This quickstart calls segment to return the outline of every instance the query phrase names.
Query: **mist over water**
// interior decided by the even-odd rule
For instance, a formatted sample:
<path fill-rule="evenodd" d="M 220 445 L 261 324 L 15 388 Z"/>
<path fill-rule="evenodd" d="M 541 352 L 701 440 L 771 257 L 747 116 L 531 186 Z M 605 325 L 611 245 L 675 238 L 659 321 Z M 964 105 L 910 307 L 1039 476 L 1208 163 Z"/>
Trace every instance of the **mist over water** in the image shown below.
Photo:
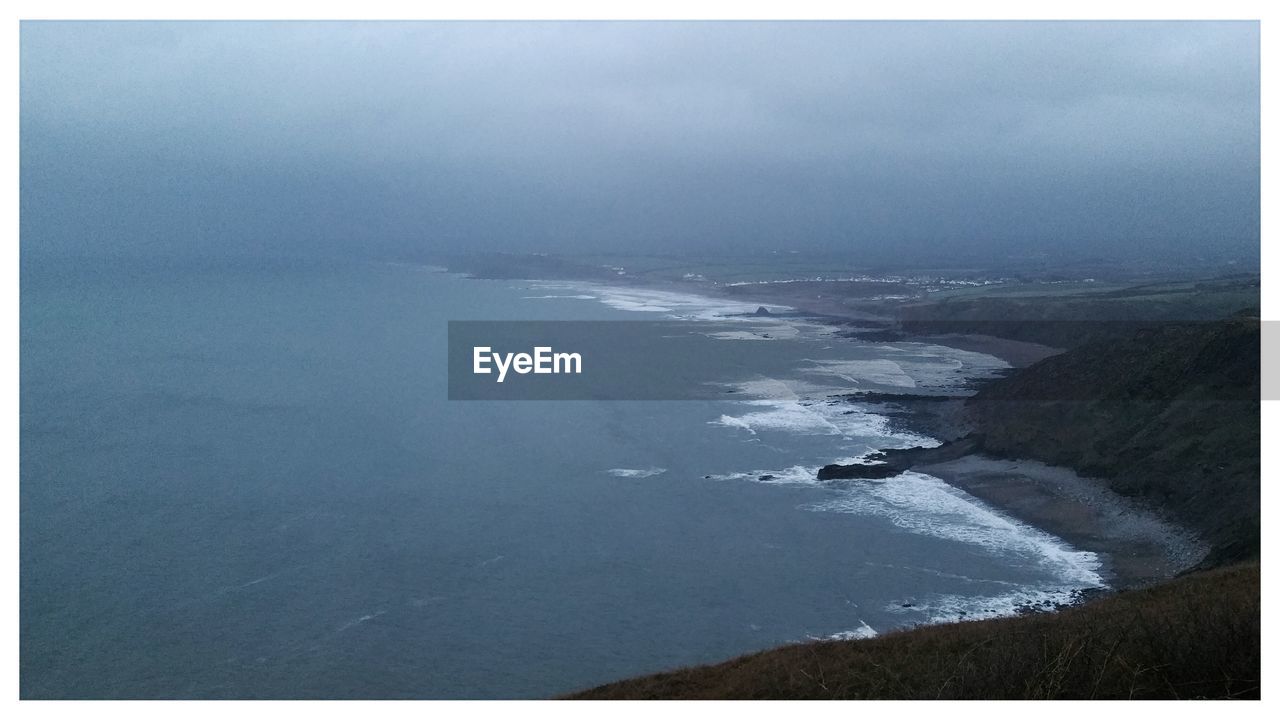
<path fill-rule="evenodd" d="M 345 263 L 219 263 L 181 266 L 46 264 L 24 269 L 21 340 L 21 628 L 23 697 L 543 697 L 634 674 L 714 660 L 812 637 L 862 636 L 920 622 L 982 616 L 1100 584 L 1098 558 L 1010 519 L 931 477 L 914 473 L 899 483 L 815 483 L 816 467 L 883 447 L 928 443 L 861 409 L 824 403 L 831 388 L 940 385 L 1002 366 L 987 356 L 908 343 L 872 344 L 830 338 L 815 324 L 777 318 L 771 342 L 740 339 L 755 327 L 710 300 L 588 285 L 470 280 L 420 267 Z M 445 325 L 450 320 L 633 320 L 639 317 L 677 319 L 717 340 L 708 344 L 740 364 L 761 358 L 758 377 L 725 379 L 738 390 L 724 399 L 669 402 L 460 402 L 447 400 Z"/>

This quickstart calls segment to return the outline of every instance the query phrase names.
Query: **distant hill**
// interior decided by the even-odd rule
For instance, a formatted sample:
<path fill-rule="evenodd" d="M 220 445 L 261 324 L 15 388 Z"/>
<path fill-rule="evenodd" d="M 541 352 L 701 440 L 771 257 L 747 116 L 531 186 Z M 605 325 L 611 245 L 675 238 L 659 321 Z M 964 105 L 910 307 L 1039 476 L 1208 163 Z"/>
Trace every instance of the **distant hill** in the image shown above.
<path fill-rule="evenodd" d="M 1125 592 L 1056 613 L 924 627 L 864 640 L 815 642 L 787 646 L 708 666 L 694 667 L 612 683 L 571 696 L 577 699 L 1122 699 L 1257 698 L 1260 693 L 1260 590 L 1258 565 L 1249 564 L 1189 575 L 1152 588 Z"/>
<path fill-rule="evenodd" d="M 917 333 L 975 333 L 1071 349 L 1093 341 L 1127 337 L 1140 329 L 1161 327 L 1171 323 L 1215 322 L 1259 305 L 1259 278 L 1253 276 L 1116 286 L 1076 282 L 1057 285 L 1012 285 L 945 294 L 929 301 L 905 304 L 895 310 L 902 330 Z"/>

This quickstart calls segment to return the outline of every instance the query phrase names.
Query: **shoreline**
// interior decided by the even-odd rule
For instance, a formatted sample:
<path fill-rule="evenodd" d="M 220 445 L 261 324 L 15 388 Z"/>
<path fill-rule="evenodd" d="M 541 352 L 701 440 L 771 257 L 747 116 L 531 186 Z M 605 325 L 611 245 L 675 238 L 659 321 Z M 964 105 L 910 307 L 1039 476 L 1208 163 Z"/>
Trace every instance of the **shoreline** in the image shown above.
<path fill-rule="evenodd" d="M 1014 369 L 1021 368 L 1062 352 L 1062 349 L 1036 343 L 975 333 L 920 333 L 890 328 L 898 321 L 889 313 L 854 309 L 828 298 L 813 297 L 803 293 L 772 294 L 729 291 L 726 286 L 698 281 L 658 281 L 624 277 L 587 279 L 567 277 L 562 279 L 528 278 L 528 282 L 564 282 L 683 294 L 738 304 L 789 308 L 795 315 L 851 333 L 851 339 L 862 333 L 878 341 L 927 343 L 993 356 L 1007 363 Z M 491 279 L 462 272 L 464 276 L 476 279 Z"/>
<path fill-rule="evenodd" d="M 1002 457 L 986 452 L 964 415 L 964 398 L 922 399 L 903 398 L 859 400 L 856 396 L 843 398 L 848 402 L 870 406 L 872 412 L 892 418 L 903 431 L 927 435 L 943 441 L 943 447 L 912 450 L 885 450 L 881 461 L 889 463 L 899 472 L 909 470 L 935 477 L 968 494 L 1005 515 L 1057 537 L 1075 549 L 1096 553 L 1103 566 L 1100 573 L 1111 592 L 1142 587 L 1172 578 L 1194 567 L 1207 556 L 1209 549 L 1195 534 L 1147 505 L 1114 492 L 1100 479 L 1087 477 L 1068 467 L 1048 465 L 1034 460 Z M 891 475 L 883 481 L 894 482 Z"/>
<path fill-rule="evenodd" d="M 1071 468 L 987 455 L 979 448 L 955 459 L 912 466 L 912 470 L 938 478 L 1007 516 L 1061 539 L 1072 548 L 1097 554 L 1102 566 L 1100 574 L 1107 586 L 1099 592 L 1082 592 L 1080 603 L 1097 596 L 1142 587 L 1167 580 L 1195 566 L 1209 551 L 1190 531 L 1162 517 L 1159 513 L 1108 489 L 1100 480 L 1084 477 Z M 890 316 L 855 311 L 823 298 L 732 293 L 698 282 L 650 282 L 619 278 L 611 281 L 565 278 L 563 282 L 580 282 L 624 288 L 679 293 L 729 302 L 789 307 L 805 318 L 849 331 L 861 324 L 862 332 L 848 332 L 845 337 L 856 341 L 860 334 L 870 335 L 864 341 L 921 342 L 990 355 L 1007 363 L 1013 372 L 1063 351 L 1038 344 L 978 334 L 920 334 L 883 328 L 894 321 Z M 902 397 L 861 400 L 855 395 L 832 395 L 830 399 L 860 404 L 898 424 L 905 431 L 933 437 L 945 443 L 960 439 L 972 431 L 964 412 L 965 396 L 913 399 L 906 393 Z"/>
<path fill-rule="evenodd" d="M 1032 460 L 994 457 L 977 448 L 956 459 L 913 466 L 912 470 L 934 476 L 1012 518 L 1060 538 L 1073 548 L 1095 553 L 1100 559 L 1107 593 L 1143 587 L 1172 578 L 1192 568 L 1207 556 L 1210 549 L 1188 530 L 1142 504 L 1113 492 L 1101 480 L 1085 477 L 1070 467 L 1052 466 Z M 855 396 L 845 396 L 846 401 L 872 407 L 874 412 L 891 417 L 902 429 L 952 443 L 973 431 L 964 412 L 965 397 L 914 400 L 907 394 L 900 398 L 861 401 Z M 894 341 L 928 343 L 990 355 L 1011 365 L 1011 373 L 1062 351 L 1045 345 L 978 334 L 918 334 L 893 330 Z M 802 294 L 788 297 L 717 292 L 715 297 L 753 303 L 786 304 L 815 321 L 828 322 L 838 327 L 873 319 L 883 323 L 892 319 L 838 311 L 840 307 L 829 301 L 807 302 Z M 663 289 L 698 294 L 695 287 L 679 287 L 678 282 Z"/>
<path fill-rule="evenodd" d="M 1098 481 L 1079 475 L 1073 470 L 1028 460 L 1003 459 L 977 453 L 946 462 L 917 466 L 913 470 L 939 478 L 1016 519 L 1058 537 L 1076 549 L 1095 553 L 1103 564 L 1101 574 L 1110 591 L 1128 590 L 1167 580 L 1196 565 L 1209 552 L 1191 533 L 1144 507 L 1109 490 Z"/>

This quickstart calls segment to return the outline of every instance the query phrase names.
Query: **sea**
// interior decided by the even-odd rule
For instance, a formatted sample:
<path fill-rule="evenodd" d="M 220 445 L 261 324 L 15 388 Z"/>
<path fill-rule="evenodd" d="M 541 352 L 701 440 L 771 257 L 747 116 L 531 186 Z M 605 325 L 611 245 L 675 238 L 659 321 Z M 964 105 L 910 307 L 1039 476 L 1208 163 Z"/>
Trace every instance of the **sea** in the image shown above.
<path fill-rule="evenodd" d="M 1028 604 L 1067 601 L 1075 591 L 1103 586 L 1099 559 L 927 475 L 913 472 L 883 481 L 817 482 L 817 468 L 832 461 L 857 462 L 881 448 L 938 444 L 840 395 L 859 391 L 952 392 L 1008 367 L 995 357 L 931 344 L 857 340 L 811 318 L 679 290 L 587 282 L 480 280 L 412 264 L 281 260 L 51 261 L 24 262 L 20 298 L 20 691 L 23 698 L 541 698 L 625 678 L 815 639 L 859 639 L 914 625 L 1008 615 Z M 450 320 L 631 321 L 663 320 L 707 339 L 703 360 L 726 370 L 720 395 L 688 400 L 449 400 L 446 357 Z"/>

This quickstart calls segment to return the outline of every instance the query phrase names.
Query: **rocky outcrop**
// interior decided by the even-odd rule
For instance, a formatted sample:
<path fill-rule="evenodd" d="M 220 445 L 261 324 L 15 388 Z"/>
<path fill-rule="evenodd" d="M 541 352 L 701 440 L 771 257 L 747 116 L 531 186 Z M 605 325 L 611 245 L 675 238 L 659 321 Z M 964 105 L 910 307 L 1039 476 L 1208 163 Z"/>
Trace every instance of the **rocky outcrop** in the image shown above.
<path fill-rule="evenodd" d="M 895 466 L 881 463 L 879 464 L 830 464 L 823 467 L 818 471 L 817 479 L 822 481 L 844 479 L 882 479 L 900 475 L 903 470 Z"/>
<path fill-rule="evenodd" d="M 917 447 L 905 449 L 889 449 L 867 456 L 868 464 L 829 464 L 820 469 L 817 476 L 818 480 L 855 479 L 882 479 L 896 476 L 916 466 L 946 462 L 960 458 L 980 450 L 982 440 L 977 436 L 971 435 L 933 448 Z"/>

